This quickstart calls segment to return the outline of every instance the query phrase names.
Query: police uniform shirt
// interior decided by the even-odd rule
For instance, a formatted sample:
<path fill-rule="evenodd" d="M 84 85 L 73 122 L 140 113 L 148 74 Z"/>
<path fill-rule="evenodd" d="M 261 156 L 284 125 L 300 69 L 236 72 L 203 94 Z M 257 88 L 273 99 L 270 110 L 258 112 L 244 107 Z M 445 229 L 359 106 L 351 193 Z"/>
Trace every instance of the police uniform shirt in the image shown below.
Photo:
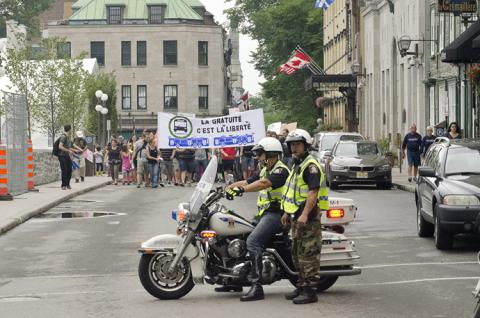
<path fill-rule="evenodd" d="M 289 171 L 283 167 L 279 167 L 274 170 L 270 172 L 266 178 L 270 181 L 272 185 L 272 189 L 276 189 L 281 187 L 285 184 L 287 179 L 289 175 Z M 247 180 L 247 184 L 250 184 L 260 179 L 260 178 L 259 174 L 256 174 L 252 176 Z M 279 202 L 275 204 L 271 204 L 270 208 L 266 210 L 268 211 L 272 210 L 272 207 L 275 211 L 279 211 L 280 204 Z"/>
<path fill-rule="evenodd" d="M 308 185 L 309 190 L 316 190 L 320 188 L 320 183 L 321 177 L 319 169 L 316 165 L 312 163 L 304 170 L 303 174 L 303 178 L 304 180 Z"/>

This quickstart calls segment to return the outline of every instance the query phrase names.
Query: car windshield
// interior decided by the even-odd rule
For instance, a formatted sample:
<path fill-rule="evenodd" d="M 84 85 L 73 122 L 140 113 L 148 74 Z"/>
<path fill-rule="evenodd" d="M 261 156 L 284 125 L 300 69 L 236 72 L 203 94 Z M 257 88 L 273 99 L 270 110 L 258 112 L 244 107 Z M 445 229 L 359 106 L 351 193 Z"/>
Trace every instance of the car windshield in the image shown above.
<path fill-rule="evenodd" d="M 378 149 L 376 143 L 342 143 L 337 146 L 335 154 L 338 156 L 344 156 L 348 157 L 376 155 L 378 154 Z"/>
<path fill-rule="evenodd" d="M 337 134 L 333 135 L 325 135 L 321 140 L 320 151 L 331 150 L 333 149 L 335 144 L 339 141 L 359 141 L 363 139 L 364 138 L 359 135 Z"/>
<path fill-rule="evenodd" d="M 462 174 L 480 174 L 480 149 L 476 149 L 464 147 L 460 148 L 453 148 L 449 149 L 448 155 L 446 160 L 445 169 L 445 175 Z"/>

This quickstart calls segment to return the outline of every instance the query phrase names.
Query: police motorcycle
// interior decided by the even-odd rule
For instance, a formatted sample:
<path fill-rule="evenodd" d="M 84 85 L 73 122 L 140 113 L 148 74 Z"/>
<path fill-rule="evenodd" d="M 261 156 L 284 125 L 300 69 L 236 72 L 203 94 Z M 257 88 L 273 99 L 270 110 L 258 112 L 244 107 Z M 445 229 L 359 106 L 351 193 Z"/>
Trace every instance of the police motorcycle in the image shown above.
<path fill-rule="evenodd" d="M 138 269 L 140 281 L 145 289 L 153 296 L 163 300 L 178 299 L 188 294 L 196 284 L 211 284 L 245 286 L 250 286 L 247 276 L 250 272 L 251 264 L 247 256 L 246 239 L 255 227 L 252 223 L 218 202 L 225 196 L 222 187 L 212 191 L 217 171 L 217 158 L 213 156 L 189 202 L 179 204 L 178 209 L 172 212 L 172 218 L 178 222 L 177 235 L 167 234 L 158 235 L 141 244 L 139 251 L 141 255 Z M 324 291 L 334 285 L 339 276 L 359 275 L 362 271 L 356 266 L 359 257 L 356 253 L 355 244 L 338 232 L 343 232 L 343 225 L 353 221 L 356 209 L 350 200 L 332 198 L 333 208 L 328 211 L 325 217 L 338 220 L 326 222 L 327 227 L 323 233 L 323 244 L 321 256 L 320 280 L 317 286 L 317 292 Z M 267 285 L 286 278 L 295 286 L 297 278 L 291 255 L 291 242 L 288 233 L 279 233 L 265 249 L 263 256 L 262 284 Z"/>
<path fill-rule="evenodd" d="M 475 310 L 474 318 L 480 318 L 480 278 L 475 289 L 472 293 L 477 300 L 477 304 Z M 477 258 L 477 259 L 480 265 L 480 253 L 479 251 Z"/>

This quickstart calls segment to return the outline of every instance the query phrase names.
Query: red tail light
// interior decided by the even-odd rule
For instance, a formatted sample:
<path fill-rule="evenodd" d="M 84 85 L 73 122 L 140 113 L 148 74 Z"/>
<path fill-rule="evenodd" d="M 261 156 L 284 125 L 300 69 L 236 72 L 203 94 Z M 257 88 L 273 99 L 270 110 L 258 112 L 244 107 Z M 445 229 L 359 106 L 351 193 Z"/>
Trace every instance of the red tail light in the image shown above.
<path fill-rule="evenodd" d="M 327 211 L 327 218 L 343 218 L 345 214 L 344 210 L 342 209 L 330 209 L 328 210 Z"/>

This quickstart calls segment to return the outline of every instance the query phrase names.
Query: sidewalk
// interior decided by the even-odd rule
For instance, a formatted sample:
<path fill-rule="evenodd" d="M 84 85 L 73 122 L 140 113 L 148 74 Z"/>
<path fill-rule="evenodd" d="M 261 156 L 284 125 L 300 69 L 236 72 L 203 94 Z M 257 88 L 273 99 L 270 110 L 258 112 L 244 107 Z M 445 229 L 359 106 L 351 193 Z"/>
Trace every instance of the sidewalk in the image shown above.
<path fill-rule="evenodd" d="M 84 193 L 100 188 L 110 183 L 111 179 L 107 177 L 87 177 L 83 183 L 72 183 L 72 190 L 61 190 L 59 181 L 53 183 L 37 186 L 38 192 L 30 192 L 14 197 L 13 201 L 0 201 L 0 235 L 33 217 L 46 211 L 59 204 Z"/>
<path fill-rule="evenodd" d="M 394 187 L 401 190 L 414 193 L 415 191 L 415 182 L 408 182 L 408 174 L 406 168 L 402 168 L 402 172 L 401 174 L 399 168 L 393 168 L 392 171 L 392 182 Z"/>

